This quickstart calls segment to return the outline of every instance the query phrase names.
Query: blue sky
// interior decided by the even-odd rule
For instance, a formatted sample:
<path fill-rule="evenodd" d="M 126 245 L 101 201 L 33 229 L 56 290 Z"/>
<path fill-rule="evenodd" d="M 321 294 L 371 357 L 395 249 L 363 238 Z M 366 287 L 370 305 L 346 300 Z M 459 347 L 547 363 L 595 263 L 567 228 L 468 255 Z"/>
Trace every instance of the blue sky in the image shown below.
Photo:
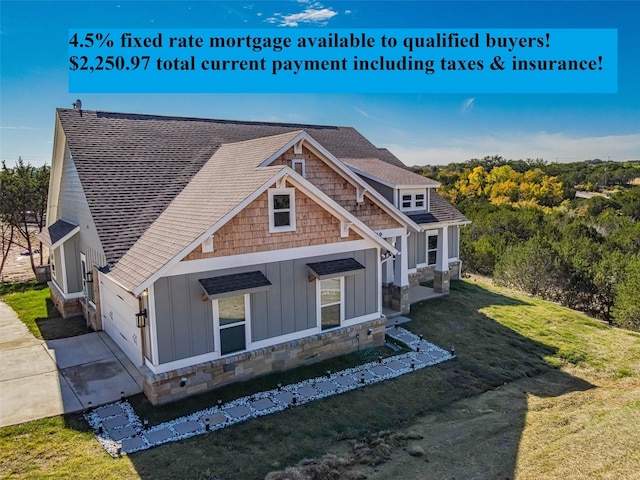
<path fill-rule="evenodd" d="M 13 163 L 19 156 L 38 165 L 51 160 L 55 107 L 69 107 L 78 96 L 86 109 L 248 120 L 348 125 L 354 126 L 378 146 L 389 148 L 407 164 L 446 164 L 496 154 L 509 158 L 537 158 L 565 162 L 596 158 L 619 160 L 640 159 L 640 32 L 636 23 L 640 15 L 639 1 L 533 1 L 448 1 L 444 2 L 410 1 L 226 1 L 1 1 L 0 6 L 0 159 Z M 618 28 L 618 94 L 477 94 L 472 91 L 461 94 L 81 94 L 68 92 L 68 28 L 294 28 L 428 28 L 432 29 L 473 28 Z"/>

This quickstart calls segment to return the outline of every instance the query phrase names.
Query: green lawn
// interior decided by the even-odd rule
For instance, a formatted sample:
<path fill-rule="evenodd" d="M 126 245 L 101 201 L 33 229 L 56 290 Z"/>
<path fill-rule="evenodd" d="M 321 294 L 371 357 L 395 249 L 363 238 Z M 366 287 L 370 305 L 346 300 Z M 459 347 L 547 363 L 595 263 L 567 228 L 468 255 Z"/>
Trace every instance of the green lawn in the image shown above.
<path fill-rule="evenodd" d="M 32 282 L 5 284 L 0 285 L 0 299 L 11 306 L 28 329 L 36 338 L 48 340 L 70 337 L 90 332 L 83 317 L 79 316 L 66 319 L 60 317 L 50 298 L 50 290 L 46 285 L 36 284 Z"/>
<path fill-rule="evenodd" d="M 0 430 L 0 474 L 16 478 L 173 478 L 262 479 L 269 472 L 293 465 L 306 457 L 322 457 L 327 451 L 346 457 L 368 441 L 378 449 L 385 444 L 371 432 L 390 430 L 399 433 L 421 428 L 426 458 L 406 455 L 407 440 L 393 441 L 373 468 L 361 456 L 351 462 L 352 468 L 377 478 L 468 478 L 472 474 L 487 472 L 477 478 L 620 478 L 620 472 L 640 471 L 637 436 L 631 427 L 640 417 L 640 335 L 613 330 L 585 316 L 547 302 L 507 292 L 478 282 L 454 282 L 451 296 L 414 306 L 408 328 L 445 348 L 455 347 L 457 359 L 385 382 L 198 437 L 113 460 L 103 452 L 78 417 L 56 417 Z M 158 410 L 158 419 L 196 407 L 185 402 Z M 483 445 L 494 454 L 482 462 L 473 449 L 482 449 Z M 596 445 L 612 445 L 614 451 L 589 455 Z M 618 407 L 613 413 L 607 410 L 609 404 Z M 354 438 L 364 443 L 344 442 Z"/>

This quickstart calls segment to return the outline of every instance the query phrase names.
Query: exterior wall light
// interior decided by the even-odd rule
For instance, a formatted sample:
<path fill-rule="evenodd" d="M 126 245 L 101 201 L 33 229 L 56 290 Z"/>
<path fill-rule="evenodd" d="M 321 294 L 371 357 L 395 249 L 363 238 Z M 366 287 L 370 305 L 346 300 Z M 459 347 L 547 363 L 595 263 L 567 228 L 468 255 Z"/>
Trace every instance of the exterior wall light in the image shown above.
<path fill-rule="evenodd" d="M 147 310 L 145 309 L 144 309 L 139 312 L 139 313 L 135 314 L 136 318 L 136 323 L 138 328 L 144 328 L 146 325 L 147 314 Z"/>

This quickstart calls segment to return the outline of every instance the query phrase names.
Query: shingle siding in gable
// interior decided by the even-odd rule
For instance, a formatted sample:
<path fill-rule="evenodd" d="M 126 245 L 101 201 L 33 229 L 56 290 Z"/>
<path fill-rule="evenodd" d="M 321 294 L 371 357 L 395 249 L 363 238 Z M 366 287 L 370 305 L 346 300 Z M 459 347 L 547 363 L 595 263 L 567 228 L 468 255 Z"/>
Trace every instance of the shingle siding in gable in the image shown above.
<path fill-rule="evenodd" d="M 298 190 L 295 194 L 296 202 L 296 232 L 269 233 L 269 220 L 268 197 L 266 192 L 256 199 L 225 225 L 214 235 L 214 252 L 204 254 L 200 245 L 183 260 L 192 260 L 250 253 L 264 252 L 273 250 L 302 247 L 358 240 L 362 238 L 351 230 L 347 238 L 340 237 L 340 221 L 334 217 L 311 199 Z"/>
<path fill-rule="evenodd" d="M 358 204 L 356 200 L 356 188 L 304 146 L 302 155 L 293 154 L 293 148 L 286 152 L 271 165 L 285 165 L 291 167 L 293 158 L 304 158 L 306 179 L 360 220 L 374 230 L 397 228 L 401 225 L 367 197 L 363 203 Z"/>

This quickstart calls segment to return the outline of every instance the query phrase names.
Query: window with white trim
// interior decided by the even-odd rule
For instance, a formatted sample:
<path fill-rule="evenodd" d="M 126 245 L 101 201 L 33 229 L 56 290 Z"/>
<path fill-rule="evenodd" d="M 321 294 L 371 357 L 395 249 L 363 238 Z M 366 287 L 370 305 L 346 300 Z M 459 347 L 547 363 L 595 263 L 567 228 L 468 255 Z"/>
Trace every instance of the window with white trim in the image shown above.
<path fill-rule="evenodd" d="M 400 191 L 400 209 L 403 211 L 411 211 L 426 210 L 426 192 L 423 190 L 416 191 Z"/>
<path fill-rule="evenodd" d="M 249 336 L 248 329 L 249 311 L 250 307 L 249 294 L 221 298 L 214 301 L 214 314 L 217 337 L 218 337 L 217 347 L 221 355 L 226 355 L 246 350 Z"/>
<path fill-rule="evenodd" d="M 269 214 L 269 233 L 275 233 L 280 232 L 295 231 L 296 227 L 295 210 L 295 188 L 285 188 L 275 189 L 268 190 Z"/>
<path fill-rule="evenodd" d="M 297 173 L 304 177 L 306 177 L 306 175 L 305 160 L 301 158 L 297 158 L 292 160 L 292 169 Z"/>
<path fill-rule="evenodd" d="M 437 260 L 438 238 L 437 232 L 433 234 L 427 234 L 427 265 L 431 266 L 436 264 Z"/>
<path fill-rule="evenodd" d="M 329 279 L 319 280 L 319 296 L 320 322 L 321 330 L 325 330 L 340 327 L 344 315 L 343 302 L 343 281 L 344 277 L 338 277 Z"/>

